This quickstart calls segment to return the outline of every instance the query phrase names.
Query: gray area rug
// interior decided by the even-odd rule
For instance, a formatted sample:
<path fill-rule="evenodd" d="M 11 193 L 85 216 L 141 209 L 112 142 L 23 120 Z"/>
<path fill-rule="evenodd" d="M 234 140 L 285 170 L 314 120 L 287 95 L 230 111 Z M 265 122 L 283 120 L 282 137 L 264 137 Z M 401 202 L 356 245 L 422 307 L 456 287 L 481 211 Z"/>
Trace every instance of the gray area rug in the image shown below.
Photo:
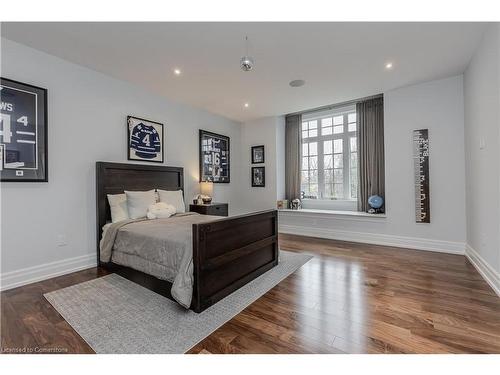
<path fill-rule="evenodd" d="M 185 309 L 176 303 L 118 275 L 112 274 L 43 295 L 64 318 L 97 353 L 184 353 L 194 346 L 311 259 L 308 255 L 280 251 L 280 259 L 278 265 L 217 303 L 200 314 Z"/>

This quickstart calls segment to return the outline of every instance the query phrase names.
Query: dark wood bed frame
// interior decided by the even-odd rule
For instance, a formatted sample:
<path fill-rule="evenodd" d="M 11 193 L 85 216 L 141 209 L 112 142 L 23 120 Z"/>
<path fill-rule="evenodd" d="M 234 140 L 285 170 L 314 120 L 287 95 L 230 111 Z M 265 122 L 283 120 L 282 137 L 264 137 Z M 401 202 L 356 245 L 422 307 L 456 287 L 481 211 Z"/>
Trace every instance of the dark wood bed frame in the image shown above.
<path fill-rule="evenodd" d="M 193 225 L 193 249 L 194 281 L 191 309 L 199 313 L 231 293 L 278 264 L 278 217 L 276 209 L 250 214 L 223 218 L 207 223 Z M 106 194 L 118 194 L 128 190 L 148 190 L 156 188 L 166 190 L 183 190 L 183 168 L 175 167 L 103 162 L 96 162 L 97 240 L 97 260 L 99 265 L 164 296 L 170 298 L 171 283 L 133 269 L 110 262 L 106 263 L 101 262 L 99 244 L 102 233 L 102 227 L 112 219 Z"/>

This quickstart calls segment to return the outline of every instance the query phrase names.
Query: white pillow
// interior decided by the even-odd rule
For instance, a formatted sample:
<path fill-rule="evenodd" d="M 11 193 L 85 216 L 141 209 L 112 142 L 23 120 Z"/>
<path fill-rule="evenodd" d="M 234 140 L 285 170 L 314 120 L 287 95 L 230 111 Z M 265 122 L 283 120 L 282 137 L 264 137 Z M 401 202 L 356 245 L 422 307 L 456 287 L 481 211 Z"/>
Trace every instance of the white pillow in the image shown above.
<path fill-rule="evenodd" d="M 147 212 L 150 205 L 156 203 L 155 190 L 151 190 L 149 191 L 125 191 L 126 196 L 127 200 L 127 205 L 129 216 L 132 220 L 133 219 L 143 218 L 147 216 Z"/>
<path fill-rule="evenodd" d="M 176 210 L 174 206 L 167 204 L 163 202 L 159 202 L 149 206 L 147 214 L 147 218 L 151 220 L 151 219 L 155 219 L 168 218 L 176 213 Z"/>
<path fill-rule="evenodd" d="M 160 198 L 160 202 L 163 202 L 171 205 L 175 207 L 177 213 L 184 213 L 185 211 L 185 205 L 183 197 L 183 193 L 182 190 L 173 191 L 169 191 L 163 190 L 158 189 L 159 196 Z"/>
<path fill-rule="evenodd" d="M 110 207 L 112 221 L 113 223 L 124 220 L 129 219 L 129 215 L 127 205 L 127 201 L 126 194 L 122 193 L 123 194 L 112 194 L 114 195 L 108 194 L 107 196 Z"/>

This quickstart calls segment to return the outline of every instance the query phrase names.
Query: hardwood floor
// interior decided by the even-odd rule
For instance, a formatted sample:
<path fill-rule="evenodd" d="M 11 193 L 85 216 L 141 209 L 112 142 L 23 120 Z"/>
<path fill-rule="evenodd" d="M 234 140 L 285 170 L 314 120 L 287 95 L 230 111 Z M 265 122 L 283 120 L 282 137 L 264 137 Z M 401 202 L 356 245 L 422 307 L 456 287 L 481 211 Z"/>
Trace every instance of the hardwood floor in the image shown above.
<path fill-rule="evenodd" d="M 285 250 L 305 252 L 314 255 L 313 259 L 258 300 L 193 348 L 189 353 L 500 353 L 500 300 L 464 256 L 453 255 L 285 235 L 281 235 L 280 246 Z M 17 348 L 74 353 L 93 353 L 92 349 L 83 340 L 43 297 L 44 293 L 105 275 L 105 270 L 91 269 L 18 288 L 1 293 L 1 343 L 3 353 Z"/>

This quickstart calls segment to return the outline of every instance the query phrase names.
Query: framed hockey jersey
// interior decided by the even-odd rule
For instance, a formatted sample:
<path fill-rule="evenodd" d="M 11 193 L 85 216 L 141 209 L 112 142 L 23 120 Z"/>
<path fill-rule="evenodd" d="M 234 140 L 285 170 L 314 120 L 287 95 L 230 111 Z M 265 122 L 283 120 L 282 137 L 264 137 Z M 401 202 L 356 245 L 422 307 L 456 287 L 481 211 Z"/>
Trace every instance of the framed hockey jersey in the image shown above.
<path fill-rule="evenodd" d="M 230 138 L 226 136 L 199 129 L 200 155 L 199 165 L 200 171 L 200 182 L 210 181 L 214 183 L 230 183 Z"/>
<path fill-rule="evenodd" d="M 0 147 L 1 157 L 0 174 L 2 182 L 48 182 L 47 134 L 47 90 L 42 88 L 0 77 Z"/>
<path fill-rule="evenodd" d="M 127 116 L 128 136 L 128 160 L 145 161 L 163 163 L 164 159 L 163 134 L 163 124 L 156 122 L 132 116 Z"/>

